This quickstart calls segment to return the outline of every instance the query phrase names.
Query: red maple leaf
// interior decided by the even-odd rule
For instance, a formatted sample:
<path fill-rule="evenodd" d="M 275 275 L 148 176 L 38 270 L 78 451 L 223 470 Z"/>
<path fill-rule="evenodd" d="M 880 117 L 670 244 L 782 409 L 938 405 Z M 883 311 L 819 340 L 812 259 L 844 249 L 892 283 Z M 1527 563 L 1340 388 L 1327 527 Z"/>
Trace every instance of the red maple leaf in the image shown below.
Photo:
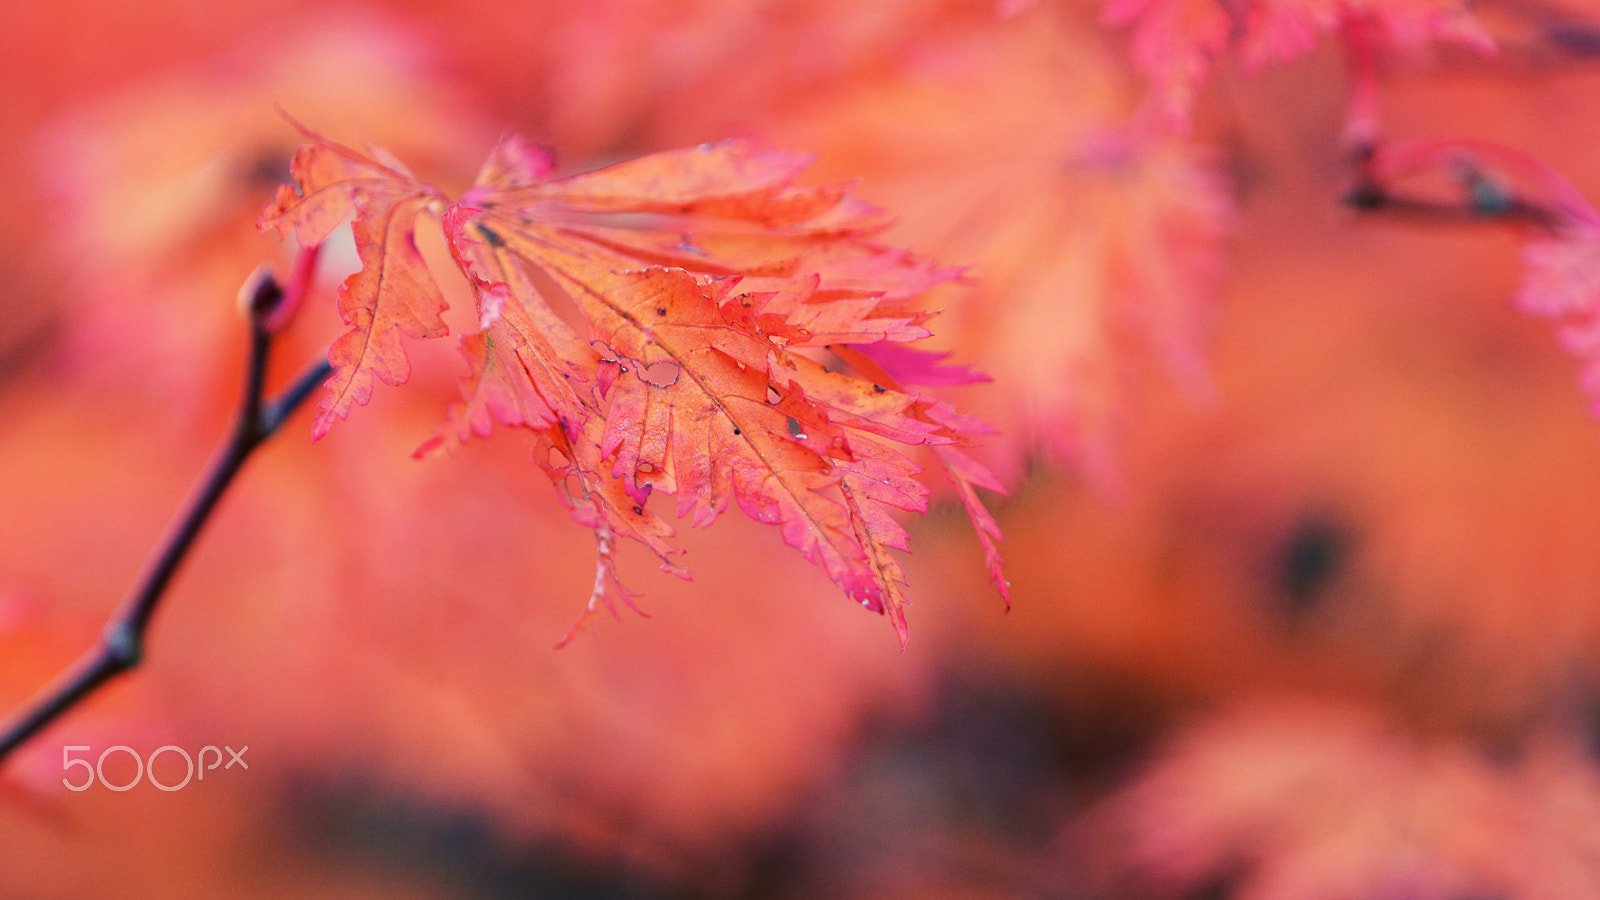
<path fill-rule="evenodd" d="M 674 495 L 678 516 L 707 527 L 733 502 L 750 517 L 779 527 L 784 538 L 866 608 L 887 613 L 905 643 L 903 572 L 890 549 L 906 550 L 906 534 L 891 511 L 925 512 L 928 492 L 904 446 L 933 446 L 957 485 L 985 546 L 995 582 L 1004 594 L 994 524 L 972 487 L 1000 488 L 991 474 L 955 448 L 984 428 L 925 394 L 908 390 L 854 347 L 914 341 L 930 334 L 913 300 L 957 272 L 870 240 L 885 218 L 838 187 L 794 187 L 806 157 L 731 141 L 663 153 L 557 180 L 547 154 L 512 137 L 496 148 L 471 188 L 455 202 L 378 149 L 364 155 L 307 131 L 291 168 L 299 189 L 283 186 L 261 221 L 314 246 L 349 214 L 363 267 L 342 286 L 339 306 L 350 329 L 329 353 L 337 368 L 313 431 L 318 437 L 370 396 L 374 379 L 398 385 L 410 374 L 402 340 L 443 336 L 443 298 L 414 244 L 415 221 L 424 211 L 438 217 L 455 264 L 473 287 L 481 328 L 462 340 L 469 367 L 462 401 L 419 454 L 450 449 L 500 423 L 536 433 L 540 457 L 578 521 L 596 530 L 600 561 L 588 611 L 630 595 L 617 584 L 612 552 L 619 534 L 645 544 L 673 574 L 688 574 L 675 560 L 672 528 L 647 503 L 654 493 Z"/>
<path fill-rule="evenodd" d="M 1363 54 L 1371 43 L 1409 48 L 1435 41 L 1454 43 L 1487 55 L 1495 51 L 1495 41 L 1462 0 L 1244 0 L 1230 3 L 1217 0 L 1108 0 L 1101 13 L 1105 23 L 1132 29 L 1131 54 L 1135 65 L 1152 80 L 1151 104 L 1160 118 L 1180 131 L 1187 129 L 1199 91 L 1219 61 L 1235 53 L 1246 72 L 1253 72 L 1271 63 L 1292 60 L 1312 51 L 1323 34 L 1338 34 L 1358 43 Z"/>

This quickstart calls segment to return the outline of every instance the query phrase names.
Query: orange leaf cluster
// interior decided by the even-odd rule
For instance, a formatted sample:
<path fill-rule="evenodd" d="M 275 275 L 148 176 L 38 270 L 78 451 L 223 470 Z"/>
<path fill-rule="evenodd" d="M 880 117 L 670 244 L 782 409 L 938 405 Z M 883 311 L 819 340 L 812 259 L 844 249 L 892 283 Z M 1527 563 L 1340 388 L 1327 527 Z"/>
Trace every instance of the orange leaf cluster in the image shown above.
<path fill-rule="evenodd" d="M 595 529 L 600 560 L 587 614 L 628 594 L 617 581 L 613 556 L 617 536 L 633 539 L 657 554 L 664 570 L 684 576 L 670 525 L 647 504 L 655 492 L 677 497 L 677 515 L 708 527 L 732 502 L 757 521 L 779 526 L 783 537 L 866 608 L 888 615 L 905 643 L 903 572 L 890 550 L 905 550 L 907 537 L 890 510 L 924 512 L 928 501 L 918 465 L 900 447 L 935 447 L 985 544 L 994 583 L 1004 594 L 994 521 L 976 498 L 974 486 L 1001 490 L 993 475 L 958 449 L 984 426 L 910 385 L 941 380 L 939 366 L 925 357 L 887 354 L 880 349 L 929 335 L 914 300 L 957 272 L 870 240 L 884 219 L 839 187 L 794 187 L 806 158 L 733 141 L 656 154 L 585 174 L 553 179 L 550 156 L 514 137 L 500 143 L 467 193 L 453 202 L 380 149 L 366 155 L 308 132 L 291 168 L 299 189 L 283 185 L 261 222 L 317 246 L 349 215 L 362 266 L 340 289 L 340 310 L 350 329 L 329 352 L 336 369 L 313 429 L 317 437 L 370 398 L 376 380 L 399 385 L 410 375 L 403 340 L 444 336 L 445 301 L 417 246 L 414 225 L 423 212 L 438 216 L 454 263 L 473 288 L 480 327 L 461 344 L 470 368 L 461 402 L 419 454 L 450 449 L 499 423 L 533 432 L 539 458 L 579 522 Z"/>

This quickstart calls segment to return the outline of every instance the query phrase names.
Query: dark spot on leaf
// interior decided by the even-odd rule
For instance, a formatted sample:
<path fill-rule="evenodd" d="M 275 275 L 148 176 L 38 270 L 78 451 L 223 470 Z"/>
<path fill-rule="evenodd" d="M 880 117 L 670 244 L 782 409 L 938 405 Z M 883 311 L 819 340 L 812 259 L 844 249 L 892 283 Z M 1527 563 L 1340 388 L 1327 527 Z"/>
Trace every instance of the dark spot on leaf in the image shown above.
<path fill-rule="evenodd" d="M 1600 692 L 1591 684 L 1586 687 L 1584 695 L 1578 702 L 1577 719 L 1577 732 L 1583 740 L 1583 744 L 1592 759 L 1600 762 Z"/>
<path fill-rule="evenodd" d="M 883 386 L 877 384 L 873 384 L 873 390 L 877 393 L 884 393 L 887 389 Z"/>
<path fill-rule="evenodd" d="M 292 179 L 288 153 L 275 148 L 262 150 L 246 167 L 245 180 L 252 186 L 271 186 L 290 183 Z"/>
<path fill-rule="evenodd" d="M 476 226 L 488 244 L 493 247 L 499 248 L 504 246 L 504 241 L 495 231 L 479 222 Z"/>
<path fill-rule="evenodd" d="M 1194 893 L 1195 900 L 1228 900 L 1236 895 L 1238 883 L 1243 880 L 1242 876 L 1237 872 L 1230 870 L 1210 876 Z"/>
<path fill-rule="evenodd" d="M 1600 33 L 1582 23 L 1564 22 L 1554 22 L 1545 26 L 1543 30 L 1549 41 L 1567 52 L 1580 56 L 1600 56 Z"/>
<path fill-rule="evenodd" d="M 1311 514 L 1299 522 L 1281 548 L 1277 563 L 1277 581 L 1292 614 L 1305 614 L 1316 607 L 1328 588 L 1338 577 L 1348 562 L 1353 539 L 1348 530 L 1325 516 Z"/>
<path fill-rule="evenodd" d="M 740 428 L 736 427 L 732 430 L 734 435 L 741 435 L 742 431 Z"/>
<path fill-rule="evenodd" d="M 658 316 L 666 316 L 666 309 L 658 307 L 655 311 Z"/>
<path fill-rule="evenodd" d="M 1372 184 L 1358 184 L 1345 194 L 1342 199 L 1343 203 L 1352 208 L 1361 211 L 1371 211 L 1381 209 L 1389 203 L 1390 199 L 1380 186 Z"/>
<path fill-rule="evenodd" d="M 1466 185 L 1471 207 L 1475 215 L 1486 217 L 1501 217 L 1510 211 L 1516 198 L 1505 188 L 1480 175 L 1467 180 Z"/>
<path fill-rule="evenodd" d="M 637 505 L 632 507 L 633 512 L 638 515 L 642 515 L 643 511 L 642 507 Z"/>

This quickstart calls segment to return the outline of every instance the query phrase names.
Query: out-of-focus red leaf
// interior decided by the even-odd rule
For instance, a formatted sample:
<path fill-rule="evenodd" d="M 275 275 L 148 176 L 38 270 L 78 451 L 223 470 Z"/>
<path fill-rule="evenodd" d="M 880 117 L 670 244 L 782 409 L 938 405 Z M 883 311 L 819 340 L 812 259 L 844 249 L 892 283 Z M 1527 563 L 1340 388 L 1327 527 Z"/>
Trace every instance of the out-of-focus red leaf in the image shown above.
<path fill-rule="evenodd" d="M 862 176 L 863 192 L 901 214 L 891 235 L 912 246 L 970 263 L 970 279 L 938 294 L 958 323 L 944 341 L 1006 387 L 974 397 L 975 408 L 1001 432 L 1002 467 L 1010 475 L 1034 452 L 1076 463 L 1105 482 L 1114 479 L 1116 438 L 1137 402 L 1133 375 L 1153 359 L 1194 397 L 1209 395 L 1203 352 L 1233 213 L 1231 191 L 1215 155 L 1190 145 L 1136 135 L 1124 126 L 1136 102 L 1134 83 L 1091 19 L 1037 11 L 1014 19 L 964 22 L 928 34 L 923 51 L 767 127 L 783 142 L 820 148 L 831 174 Z"/>
<path fill-rule="evenodd" d="M 1543 161 L 1510 146 L 1471 140 L 1416 140 L 1379 145 L 1367 165 L 1367 174 L 1383 191 L 1399 191 L 1411 202 L 1427 203 L 1465 219 L 1485 221 L 1504 220 L 1533 231 L 1523 248 L 1524 275 L 1515 297 L 1516 307 L 1528 314 L 1555 321 L 1561 342 L 1583 363 L 1581 379 L 1593 412 L 1600 416 L 1600 214 L 1574 185 Z"/>
<path fill-rule="evenodd" d="M 1486 55 L 1495 52 L 1495 41 L 1462 0 L 1382 0 L 1359 2 L 1348 0 L 1251 0 L 1233 5 L 1206 0 L 1108 0 L 1101 15 L 1107 24 L 1132 28 L 1131 51 L 1134 65 L 1151 80 L 1151 108 L 1169 128 L 1187 131 L 1199 91 L 1221 58 L 1236 53 L 1245 72 L 1255 71 L 1268 64 L 1290 60 L 1308 54 L 1325 34 L 1341 34 L 1346 28 L 1359 28 L 1362 41 L 1374 40 L 1388 46 L 1412 48 L 1436 41 L 1461 45 Z"/>
<path fill-rule="evenodd" d="M 1600 222 L 1567 225 L 1552 234 L 1533 237 L 1524 247 L 1525 275 L 1516 297 L 1519 308 L 1525 312 L 1558 321 L 1558 335 L 1569 352 L 1583 361 L 1582 382 L 1590 400 L 1591 412 L 1600 416 Z"/>
<path fill-rule="evenodd" d="M 1189 727 L 1144 773 L 1112 799 L 1093 822 L 1118 834 L 1122 841 L 1106 841 L 1113 869 L 1158 896 L 1182 896 L 1225 877 L 1236 896 L 1265 900 L 1335 900 L 1366 896 L 1583 898 L 1600 891 L 1600 841 L 1592 825 L 1600 815 L 1600 773 L 1573 736 L 1537 739 L 1513 762 L 1495 761 L 1462 739 L 1407 737 L 1370 710 L 1300 703 L 1249 707 Z"/>

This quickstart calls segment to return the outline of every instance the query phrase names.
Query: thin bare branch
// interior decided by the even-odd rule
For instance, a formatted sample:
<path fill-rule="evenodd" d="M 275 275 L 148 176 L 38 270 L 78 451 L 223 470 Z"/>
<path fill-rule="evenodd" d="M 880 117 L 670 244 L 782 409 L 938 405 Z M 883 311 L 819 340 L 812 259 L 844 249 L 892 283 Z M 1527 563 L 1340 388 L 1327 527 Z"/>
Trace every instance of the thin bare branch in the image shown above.
<path fill-rule="evenodd" d="M 263 399 L 266 368 L 274 334 L 282 326 L 281 305 L 300 299 L 287 296 L 269 274 L 253 285 L 248 304 L 252 334 L 244 388 L 232 436 L 215 455 L 207 471 L 104 632 L 101 641 L 19 711 L 0 730 L 0 761 L 7 759 L 11 752 L 109 681 L 137 666 L 142 659 L 146 632 L 170 582 L 220 501 L 249 457 L 258 449 L 332 372 L 326 359 L 313 363 L 275 398 Z M 297 294 L 306 289 L 308 278 L 296 277 L 289 294 Z"/>

